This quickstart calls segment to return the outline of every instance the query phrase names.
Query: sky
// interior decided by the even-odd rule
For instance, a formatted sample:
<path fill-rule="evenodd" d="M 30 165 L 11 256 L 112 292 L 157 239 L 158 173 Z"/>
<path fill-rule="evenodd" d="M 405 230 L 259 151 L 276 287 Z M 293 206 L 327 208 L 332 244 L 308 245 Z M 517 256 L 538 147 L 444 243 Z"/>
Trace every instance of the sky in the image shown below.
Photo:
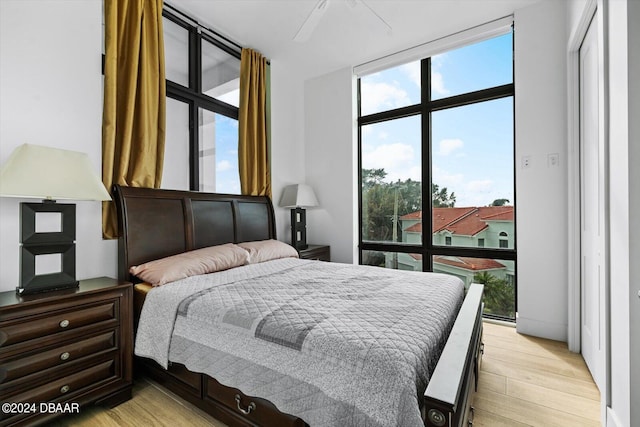
<path fill-rule="evenodd" d="M 241 194 L 239 174 L 238 155 L 238 121 L 219 114 L 215 114 L 215 135 L 216 165 L 215 169 L 216 177 L 216 187 L 213 191 L 220 193 L 235 194 Z M 235 89 L 215 98 L 237 107 L 239 106 L 239 89 Z"/>
<path fill-rule="evenodd" d="M 484 103 L 438 111 L 432 114 L 432 174 L 434 183 L 456 194 L 456 206 L 485 206 L 502 197 L 514 203 L 513 99 L 509 97 Z M 439 99 L 472 91 L 512 83 L 512 34 L 504 35 L 432 57 L 432 99 Z M 421 116 L 412 116 L 362 127 L 362 168 L 384 168 L 389 182 L 409 179 L 421 181 Z M 361 78 L 361 107 L 364 115 L 420 103 L 420 62 L 416 61 L 379 72 Z"/>
<path fill-rule="evenodd" d="M 239 174 L 238 155 L 238 121 L 221 115 L 216 115 L 217 120 L 216 135 L 216 192 L 232 194 L 241 194 Z"/>

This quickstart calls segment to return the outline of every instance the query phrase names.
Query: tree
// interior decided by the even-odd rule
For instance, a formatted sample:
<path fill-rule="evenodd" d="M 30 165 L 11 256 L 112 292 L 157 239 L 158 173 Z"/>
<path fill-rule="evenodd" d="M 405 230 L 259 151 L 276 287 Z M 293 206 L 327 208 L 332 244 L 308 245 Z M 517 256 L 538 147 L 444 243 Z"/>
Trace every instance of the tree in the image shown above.
<path fill-rule="evenodd" d="M 456 197 L 454 191 L 449 195 L 446 187 L 441 189 L 436 183 L 432 183 L 432 199 L 433 207 L 454 207 L 456 201 Z"/>
<path fill-rule="evenodd" d="M 378 169 L 362 169 L 362 205 L 363 209 L 362 220 L 363 238 L 367 240 L 382 241 L 392 241 L 394 236 L 401 236 L 399 217 L 422 209 L 422 182 L 409 179 L 392 182 L 386 182 L 387 172 L 382 168 Z M 455 203 L 455 193 L 449 194 L 447 188 L 441 188 L 436 184 L 432 184 L 432 195 L 434 207 L 453 207 Z M 394 225 L 397 229 L 394 234 Z"/>
<path fill-rule="evenodd" d="M 379 185 L 383 183 L 387 175 L 383 168 L 378 169 L 362 169 L 362 177 L 363 187 L 368 188 L 366 187 L 371 187 L 374 185 Z"/>
<path fill-rule="evenodd" d="M 484 291 L 485 313 L 494 314 L 511 318 L 515 318 L 515 297 L 514 286 L 510 284 L 506 279 L 501 279 L 486 271 L 474 274 L 474 282 L 485 285 Z"/>
<path fill-rule="evenodd" d="M 510 202 L 508 199 L 502 198 L 501 199 L 497 199 L 492 202 L 490 206 L 504 206 Z"/>

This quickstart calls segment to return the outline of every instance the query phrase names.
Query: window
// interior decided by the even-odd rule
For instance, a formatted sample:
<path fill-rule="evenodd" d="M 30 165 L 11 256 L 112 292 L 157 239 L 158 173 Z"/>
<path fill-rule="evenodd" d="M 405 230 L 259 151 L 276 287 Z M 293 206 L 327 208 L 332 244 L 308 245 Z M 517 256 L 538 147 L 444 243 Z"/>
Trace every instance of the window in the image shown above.
<path fill-rule="evenodd" d="M 507 248 L 509 247 L 508 236 L 506 232 L 500 232 L 499 235 L 499 247 L 502 248 Z"/>
<path fill-rule="evenodd" d="M 238 122 L 240 55 L 240 47 L 225 38 L 198 26 L 197 22 L 178 12 L 172 13 L 172 8 L 166 4 L 163 13 L 167 91 L 165 160 L 162 182 L 162 188 L 240 194 L 240 186 L 237 151 L 238 147 Z"/>
<path fill-rule="evenodd" d="M 443 272 L 459 277 L 468 285 L 473 282 L 485 283 L 486 315 L 514 320 L 516 284 L 514 137 L 513 31 L 506 28 L 503 34 L 415 61 L 358 77 L 358 121 L 360 184 L 360 262 L 390 268 Z"/>

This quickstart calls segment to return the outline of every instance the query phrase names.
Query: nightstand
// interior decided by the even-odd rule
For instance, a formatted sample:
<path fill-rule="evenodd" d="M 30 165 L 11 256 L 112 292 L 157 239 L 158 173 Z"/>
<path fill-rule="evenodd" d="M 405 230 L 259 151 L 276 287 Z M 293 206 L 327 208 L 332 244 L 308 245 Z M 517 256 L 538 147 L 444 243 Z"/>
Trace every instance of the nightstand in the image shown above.
<path fill-rule="evenodd" d="M 79 288 L 21 296 L 12 291 L 0 293 L 0 393 L 3 403 L 22 404 L 4 408 L 0 415 L 0 425 L 29 425 L 46 422 L 65 413 L 77 412 L 74 408 L 92 403 L 112 407 L 131 398 L 133 345 L 132 284 L 104 277 L 79 281 Z"/>
<path fill-rule="evenodd" d="M 330 261 L 330 246 L 326 245 L 308 245 L 307 249 L 298 250 L 299 255 L 301 259 L 305 259 L 325 261 Z"/>

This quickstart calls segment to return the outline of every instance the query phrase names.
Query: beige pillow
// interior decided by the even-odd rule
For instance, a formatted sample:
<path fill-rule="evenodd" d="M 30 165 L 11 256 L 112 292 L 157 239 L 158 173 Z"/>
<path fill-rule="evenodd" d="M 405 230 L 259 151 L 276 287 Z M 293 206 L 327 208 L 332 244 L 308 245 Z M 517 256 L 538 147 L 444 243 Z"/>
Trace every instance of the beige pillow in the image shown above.
<path fill-rule="evenodd" d="M 295 248 L 285 243 L 273 239 L 269 240 L 246 242 L 238 243 L 238 245 L 248 251 L 249 255 L 249 264 L 254 264 L 276 259 L 291 257 L 299 258 L 299 255 Z"/>
<path fill-rule="evenodd" d="M 248 264 L 249 256 L 247 251 L 232 243 L 214 246 L 195 250 L 152 261 L 136 266 L 131 266 L 129 272 L 142 280 L 155 286 L 159 286 L 171 282 L 189 277 L 228 269 Z"/>

